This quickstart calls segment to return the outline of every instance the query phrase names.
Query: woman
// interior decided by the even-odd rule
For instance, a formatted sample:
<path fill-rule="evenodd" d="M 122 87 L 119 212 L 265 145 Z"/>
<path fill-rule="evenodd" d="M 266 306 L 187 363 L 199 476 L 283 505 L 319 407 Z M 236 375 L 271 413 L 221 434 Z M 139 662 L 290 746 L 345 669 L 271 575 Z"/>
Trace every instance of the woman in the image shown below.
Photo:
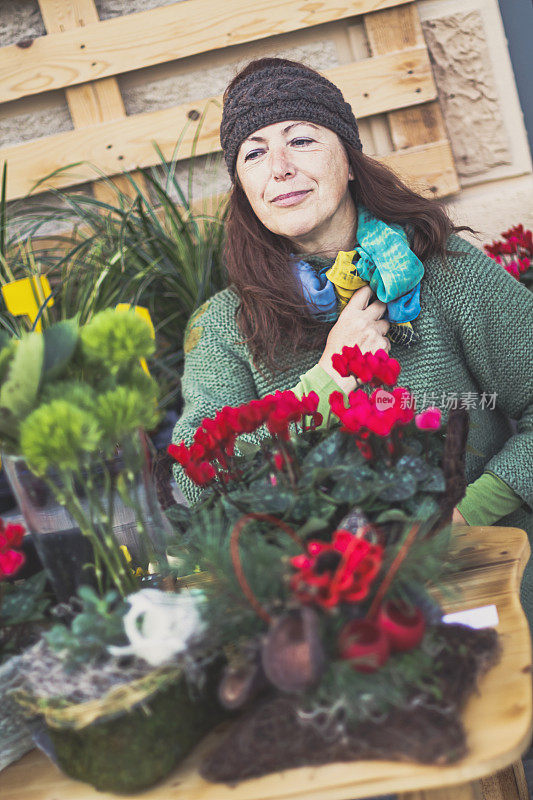
<path fill-rule="evenodd" d="M 466 466 L 468 490 L 454 513 L 454 521 L 477 525 L 515 525 L 533 533 L 533 299 L 529 291 L 484 254 L 455 234 L 461 229 L 453 225 L 440 205 L 411 191 L 384 166 L 363 154 L 356 121 L 338 88 L 307 66 L 283 59 L 267 58 L 251 62 L 229 85 L 224 96 L 221 143 L 232 182 L 225 253 L 230 285 L 194 313 L 185 332 L 184 411 L 174 430 L 174 442 L 189 441 L 202 420 L 225 405 L 237 405 L 280 389 L 293 388 L 298 395 L 315 390 L 325 408 L 330 393 L 341 388 L 346 394 L 356 386 L 353 378 L 343 378 L 332 368 L 331 355 L 357 343 L 362 351 L 385 349 L 402 364 L 401 382 L 416 396 L 417 409 L 436 404 L 445 413 L 456 404 L 470 408 L 470 430 Z M 176 466 L 176 479 L 188 500 L 195 500 L 200 492 Z M 533 575 L 524 584 L 523 602 L 533 610 Z M 514 433 L 508 418 L 517 420 Z"/>

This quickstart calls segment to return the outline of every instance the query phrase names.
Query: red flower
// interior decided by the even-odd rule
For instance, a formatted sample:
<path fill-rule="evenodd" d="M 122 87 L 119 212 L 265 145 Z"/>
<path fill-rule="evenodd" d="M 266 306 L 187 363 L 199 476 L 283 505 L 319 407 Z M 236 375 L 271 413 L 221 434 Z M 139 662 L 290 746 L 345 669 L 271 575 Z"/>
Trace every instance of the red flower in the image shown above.
<path fill-rule="evenodd" d="M 274 456 L 274 463 L 275 467 L 278 471 L 282 469 L 285 463 L 285 459 L 283 453 L 279 452 L 277 452 Z"/>
<path fill-rule="evenodd" d="M 352 347 L 344 346 L 340 354 L 332 355 L 332 365 L 343 378 L 353 375 L 363 382 L 376 386 L 386 385 L 393 386 L 397 381 L 401 368 L 398 361 L 389 357 L 385 350 L 379 349 L 375 353 L 367 352 L 363 354 L 356 344 Z"/>
<path fill-rule="evenodd" d="M 190 448 L 183 442 L 177 445 L 173 444 L 168 447 L 168 452 L 184 469 L 189 478 L 201 486 L 205 486 L 216 478 L 226 483 L 238 473 L 231 461 L 234 455 L 236 439 L 240 434 L 253 432 L 265 423 L 271 435 L 284 440 L 289 440 L 289 424 L 301 421 L 303 416 L 311 416 L 312 425 L 316 427 L 322 422 L 322 415 L 317 411 L 319 396 L 313 392 L 303 396 L 301 401 L 292 391 L 288 390 L 270 395 L 236 407 L 225 406 L 211 418 L 204 418 L 195 433 Z"/>
<path fill-rule="evenodd" d="M 22 525 L 13 524 L 9 524 L 5 528 L 3 520 L 0 519 L 0 579 L 6 577 L 12 576 L 21 568 L 25 561 L 25 556 L 17 548 L 21 547 L 23 538 L 25 531 Z"/>
<path fill-rule="evenodd" d="M 343 425 L 343 430 L 353 433 L 361 437 L 366 433 L 373 433 L 381 437 L 387 437 L 396 426 L 408 424 L 414 416 L 411 396 L 407 390 L 402 387 L 396 387 L 392 393 L 379 388 L 369 397 L 361 388 L 348 395 L 349 407 L 345 408 L 343 393 L 335 392 L 330 395 L 330 407 L 332 411 L 341 421 Z"/>
<path fill-rule="evenodd" d="M 345 530 L 341 529 L 334 532 L 332 543 L 317 541 L 308 542 L 307 553 L 291 558 L 291 564 L 298 571 L 291 578 L 291 589 L 302 603 L 314 603 L 326 608 L 334 607 L 342 602 L 359 602 L 367 596 L 371 585 L 381 566 L 383 551 L 381 546 L 371 544 L 364 539 Z"/>
<path fill-rule="evenodd" d="M 421 413 L 415 416 L 415 423 L 418 428 L 422 430 L 434 430 L 439 428 L 441 423 L 441 412 L 439 408 L 431 407 Z"/>
<path fill-rule="evenodd" d="M 503 240 L 497 241 L 493 241 L 492 244 L 484 246 L 485 252 L 498 263 L 503 266 L 506 271 L 518 280 L 520 280 L 520 275 L 525 272 L 530 268 L 533 255 L 533 232 L 530 230 L 524 230 L 522 223 L 509 229 L 502 234 Z"/>

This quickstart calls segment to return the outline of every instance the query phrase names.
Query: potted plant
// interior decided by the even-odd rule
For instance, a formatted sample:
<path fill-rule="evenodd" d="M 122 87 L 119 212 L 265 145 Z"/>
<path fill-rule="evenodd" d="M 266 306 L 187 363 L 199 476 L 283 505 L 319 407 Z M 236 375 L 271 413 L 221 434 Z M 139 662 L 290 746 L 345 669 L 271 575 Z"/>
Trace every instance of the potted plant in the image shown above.
<path fill-rule="evenodd" d="M 154 381 L 144 370 L 140 361 L 153 351 L 154 344 L 148 324 L 133 311 L 104 310 L 82 326 L 75 318 L 50 325 L 40 332 L 32 331 L 15 340 L 4 337 L 0 343 L 0 439 L 5 469 L 41 559 L 59 600 L 68 599 L 82 580 L 92 581 L 102 594 L 108 586 L 114 586 L 122 596 L 138 587 L 132 573 L 122 544 L 142 568 L 163 562 L 165 528 L 153 489 L 150 471 L 150 447 L 144 432 L 154 427 L 158 420 L 157 393 Z"/>
<path fill-rule="evenodd" d="M 27 713 L 42 720 L 36 741 L 68 776 L 90 783 L 101 791 L 128 793 L 144 789 L 166 775 L 221 716 L 214 708 L 217 665 L 209 660 L 190 660 L 203 629 L 197 608 L 202 599 L 187 592 L 175 594 L 152 588 L 142 589 L 123 600 L 114 590 L 100 598 L 92 588 L 83 585 L 70 605 L 70 617 L 52 627 L 33 648 L 25 652 L 17 668 L 23 684 L 15 696 Z"/>
<path fill-rule="evenodd" d="M 465 491 L 464 456 L 468 426 L 466 411 L 450 412 L 445 429 L 438 408 L 416 414 L 409 390 L 396 385 L 401 367 L 383 351 L 363 354 L 356 348 L 345 348 L 333 360 L 341 375 L 354 375 L 363 384 L 346 399 L 339 391 L 330 395 L 330 416 L 340 423 L 323 426 L 314 393 L 299 399 L 291 392 L 280 392 L 235 408 L 226 407 L 200 425 L 191 445 L 172 445 L 168 451 L 206 492 L 193 508 L 169 511 L 182 543 L 181 575 L 200 570 L 212 578 L 202 584 L 206 599 L 200 608 L 206 631 L 197 651 L 205 656 L 223 651 L 229 659 L 217 691 L 223 707 L 244 711 L 225 739 L 203 762 L 201 773 L 210 780 L 231 782 L 291 767 L 367 757 L 408 759 L 431 763 L 449 763 L 461 757 L 467 746 L 459 714 L 478 677 L 498 656 L 497 636 L 494 630 L 474 631 L 462 626 L 442 624 L 442 613 L 429 591 L 446 573 L 452 510 Z M 238 455 L 239 434 L 263 430 L 261 449 L 253 454 Z"/>

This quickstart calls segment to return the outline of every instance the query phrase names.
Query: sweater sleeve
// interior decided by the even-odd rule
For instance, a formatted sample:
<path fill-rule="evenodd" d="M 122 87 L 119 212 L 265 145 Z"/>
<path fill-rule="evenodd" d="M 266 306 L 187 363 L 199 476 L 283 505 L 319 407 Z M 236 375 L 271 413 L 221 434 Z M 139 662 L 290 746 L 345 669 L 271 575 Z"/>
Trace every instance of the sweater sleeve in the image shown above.
<path fill-rule="evenodd" d="M 490 472 L 505 484 L 529 506 L 533 506 L 533 293 L 477 248 L 456 235 L 451 235 L 448 241 L 448 249 L 454 251 L 454 258 L 445 266 L 433 264 L 429 277 L 434 292 L 438 294 L 449 323 L 456 331 L 468 366 L 482 392 L 496 396 L 496 403 L 508 417 L 516 421 L 516 429 L 503 446 L 485 465 L 485 473 Z"/>
<path fill-rule="evenodd" d="M 258 398 L 250 366 L 248 362 L 231 343 L 225 324 L 224 315 L 228 309 L 217 301 L 216 295 L 193 314 L 186 327 L 184 339 L 185 360 L 181 388 L 184 405 L 183 411 L 174 428 L 172 440 L 176 444 L 184 441 L 187 445 L 191 445 L 195 431 L 206 417 L 213 417 L 217 411 L 226 405 L 238 405 Z M 174 476 L 179 487 L 188 501 L 192 503 L 199 499 L 202 489 L 186 476 L 182 467 L 176 463 L 174 467 Z M 257 445 L 263 437 L 258 433 L 238 437 Z"/>
<path fill-rule="evenodd" d="M 457 508 L 464 518 L 468 525 L 479 525 L 484 526 L 491 525 L 518 508 L 522 505 L 522 499 L 504 482 L 491 472 L 484 472 L 477 480 L 467 486 L 466 493 L 463 499 L 458 503 Z"/>
<path fill-rule="evenodd" d="M 317 427 L 320 429 L 327 427 L 330 408 L 329 405 L 329 397 L 332 392 L 337 391 L 343 391 L 330 375 L 318 364 L 309 369 L 305 374 L 300 376 L 300 382 L 293 388 L 293 392 L 300 398 L 304 395 L 314 391 L 319 397 L 318 411 L 322 414 L 323 419 L 322 423 Z M 334 416 L 333 420 L 337 420 Z M 332 422 L 330 419 L 330 427 Z"/>

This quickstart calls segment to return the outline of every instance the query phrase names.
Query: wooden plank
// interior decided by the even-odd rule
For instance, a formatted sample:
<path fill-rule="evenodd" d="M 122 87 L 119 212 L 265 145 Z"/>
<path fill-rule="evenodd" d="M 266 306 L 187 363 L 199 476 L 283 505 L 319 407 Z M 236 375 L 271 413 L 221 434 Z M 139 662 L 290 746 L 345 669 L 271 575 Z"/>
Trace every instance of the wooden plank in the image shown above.
<path fill-rule="evenodd" d="M 371 53 L 375 55 L 382 55 L 404 49 L 406 47 L 426 46 L 415 2 L 403 7 L 376 12 L 364 16 L 364 25 Z M 419 145 L 448 138 L 440 106 L 437 102 L 415 108 L 411 108 L 407 110 L 393 111 L 387 115 L 393 147 L 397 149 Z M 434 97 L 438 97 L 435 89 Z"/>
<path fill-rule="evenodd" d="M 123 171 L 130 172 L 136 168 L 155 164 L 159 160 L 151 142 L 156 140 L 167 158 L 171 157 L 179 134 L 186 125 L 188 129 L 178 155 L 183 159 L 190 154 L 196 127 L 192 122 L 207 108 L 207 113 L 195 151 L 199 156 L 220 149 L 219 139 L 222 99 L 218 96 L 184 104 L 173 108 L 102 121 L 98 124 L 0 149 L 0 162 L 8 160 L 8 199 L 26 196 L 36 181 L 69 164 L 80 161 L 93 162 L 104 175 L 115 175 Z M 424 49 L 413 48 L 406 51 L 356 62 L 327 70 L 324 74 L 340 87 L 359 119 L 391 108 L 421 102 L 435 95 L 429 63 Z M 96 179 L 96 173 L 88 162 L 69 172 L 56 175 L 48 185 L 61 188 Z M 68 90 L 85 92 L 87 87 Z M 96 109 L 102 119 L 105 111 Z M 79 106 L 85 102 L 79 97 Z"/>
<path fill-rule="evenodd" d="M 115 135 L 101 139 L 101 125 L 76 132 L 76 138 L 69 132 L 51 138 L 54 142 L 45 139 L 19 145 L 10 154 L 8 149 L 2 153 L 7 156 L 9 166 L 8 199 L 24 196 L 32 189 L 37 175 L 43 176 L 50 173 L 53 158 L 60 167 L 78 158 L 81 162 L 68 171 L 58 173 L 39 187 L 40 191 L 52 188 L 63 188 L 95 179 L 96 173 L 91 163 L 97 163 L 102 173 L 112 175 L 117 174 L 122 167 L 127 172 L 158 163 L 159 158 L 152 146 L 154 129 L 151 124 L 141 129 L 137 126 L 133 134 L 121 141 L 121 146 L 114 149 L 118 155 L 113 155 L 113 145 L 109 149 L 106 143 L 116 138 L 117 131 L 123 131 L 122 124 L 110 123 L 104 126 Z M 459 190 L 453 159 L 449 142 L 443 141 L 406 149 L 375 157 L 388 165 L 407 183 L 415 190 L 432 197 L 446 196 Z M 196 154 L 200 155 L 215 152 L 219 147 L 218 135 L 219 115 L 216 109 L 207 114 L 202 135 L 198 140 Z M 165 158 L 171 159 L 174 155 L 175 131 L 180 129 L 184 119 L 179 116 L 165 139 L 163 129 L 157 136 L 157 141 Z M 195 128 L 191 128 L 189 134 L 184 137 L 184 150 L 191 149 Z M 164 121 L 168 124 L 168 112 L 155 112 L 164 115 Z M 186 158 L 182 151 L 177 157 Z M 57 147 L 63 145 L 64 153 Z M 55 140 L 64 137 L 61 143 Z M 53 152 L 48 152 L 51 143 Z M 85 155 L 89 161 L 82 161 Z"/>
<path fill-rule="evenodd" d="M 72 121 L 75 129 L 102 122 L 126 118 L 126 113 L 117 78 L 106 78 L 101 80 L 66 89 L 65 94 Z M 72 0 L 67 4 L 61 0 L 38 0 L 41 14 L 48 33 L 60 32 L 77 27 L 84 27 L 88 24 L 100 21 L 94 0 Z M 105 181 L 95 181 L 92 186 L 95 197 L 104 202 L 114 202 L 118 196 L 111 185 Z M 120 175 L 113 179 L 113 183 L 120 192 L 127 196 L 133 196 L 133 187 L 127 178 Z M 140 184 L 141 188 L 146 189 L 143 174 L 137 173 L 132 176 Z"/>
<path fill-rule="evenodd" d="M 523 766 L 521 761 L 518 762 L 495 774 L 481 780 L 482 794 L 482 800 L 530 800 L 530 794 L 528 789 Z"/>
<path fill-rule="evenodd" d="M 243 0 L 187 0 L 183 2 L 85 25 L 82 29 L 66 30 L 35 38 L 29 46 L 11 45 L 0 49 L 0 102 L 95 80 L 201 53 L 261 39 L 400 5 L 409 0 L 339 0 L 333 4 L 330 0 L 258 0 L 252 4 Z"/>
<path fill-rule="evenodd" d="M 478 781 L 457 786 L 440 788 L 406 793 L 402 793 L 398 796 L 398 800 L 484 800 L 481 786 L 481 782 Z"/>
<path fill-rule="evenodd" d="M 398 792 L 403 800 L 482 800 L 478 779 L 503 769 L 517 760 L 529 743 L 531 731 L 532 685 L 530 672 L 531 644 L 528 624 L 519 602 L 518 593 L 521 576 L 530 551 L 526 533 L 514 528 L 460 528 L 457 535 L 461 542 L 457 565 L 464 573 L 458 576 L 462 607 L 468 608 L 475 604 L 495 603 L 498 610 L 502 649 L 501 661 L 488 671 L 479 682 L 479 691 L 468 700 L 463 716 L 469 750 L 465 758 L 452 765 L 432 765 L 376 760 L 300 768 L 240 782 L 233 786 L 205 782 L 199 775 L 198 767 L 203 757 L 226 732 L 215 731 L 164 781 L 146 791 L 142 800 L 302 800 L 345 800 Z M 117 800 L 112 794 L 99 792 L 60 773 L 42 753 L 33 751 L 0 773 L 0 796 L 6 800 Z M 488 555 L 488 565 L 499 573 L 498 586 L 484 585 L 482 576 L 469 568 L 480 560 L 469 558 L 479 546 Z M 507 551 L 502 565 L 501 548 Z"/>
<path fill-rule="evenodd" d="M 436 142 L 396 151 L 376 158 L 386 164 L 398 174 L 407 185 L 417 192 L 425 196 L 435 198 L 444 197 L 460 191 L 454 160 L 449 141 L 445 140 L 440 142 Z"/>
<path fill-rule="evenodd" d="M 359 119 L 387 111 L 425 102 L 436 98 L 437 94 L 427 48 L 418 46 L 402 51 L 355 62 L 328 70 L 324 74 L 341 89 L 345 98 L 352 106 L 355 116 Z"/>

